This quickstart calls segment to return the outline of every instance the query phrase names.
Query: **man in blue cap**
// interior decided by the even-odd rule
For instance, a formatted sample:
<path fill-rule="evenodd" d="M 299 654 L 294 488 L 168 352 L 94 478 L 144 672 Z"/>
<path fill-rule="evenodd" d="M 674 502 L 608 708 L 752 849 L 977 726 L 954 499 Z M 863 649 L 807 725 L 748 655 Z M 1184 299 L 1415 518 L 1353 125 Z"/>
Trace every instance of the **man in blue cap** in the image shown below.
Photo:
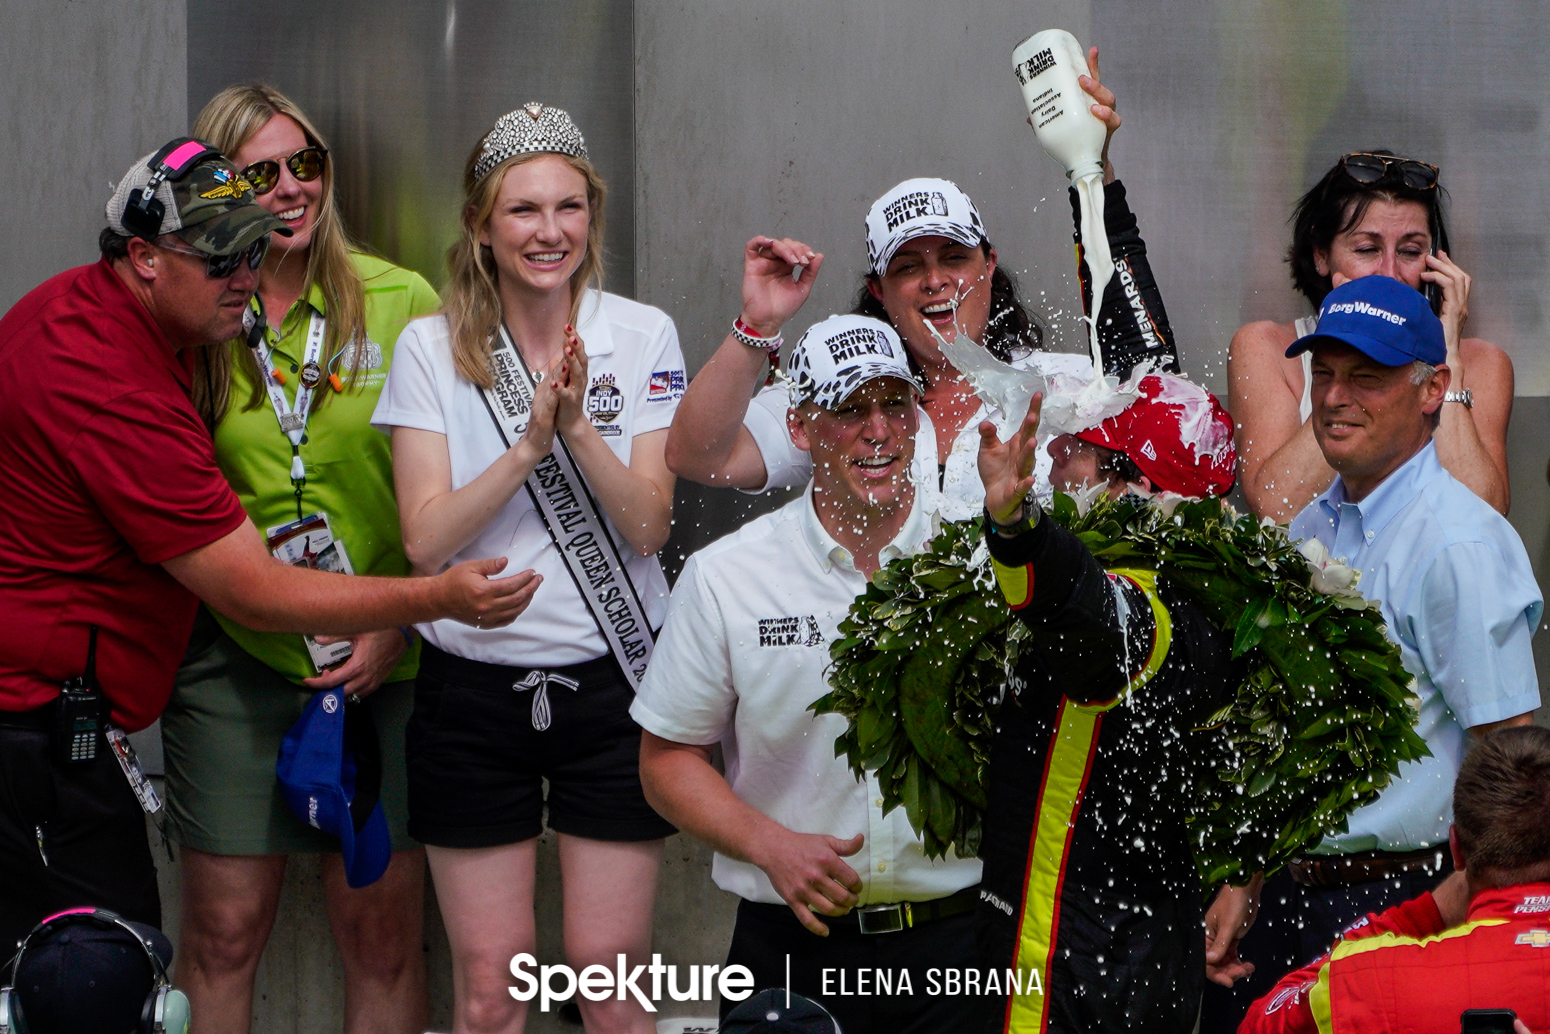
<path fill-rule="evenodd" d="M 1360 571 L 1359 590 L 1379 603 L 1388 631 L 1414 681 L 1419 716 L 1416 727 L 1432 756 L 1406 765 L 1377 799 L 1351 814 L 1346 832 L 1328 838 L 1263 885 L 1223 889 L 1207 916 L 1207 967 L 1212 979 L 1227 986 L 1260 965 L 1273 974 L 1317 956 L 1342 929 L 1368 912 L 1379 912 L 1432 888 L 1452 869 L 1448 840 L 1452 811 L 1451 790 L 1469 741 L 1499 727 L 1530 724 L 1540 701 L 1530 642 L 1544 605 L 1521 540 L 1506 519 L 1442 469 L 1432 437 L 1445 398 L 1470 404 L 1450 393 L 1444 328 L 1420 293 L 1399 281 L 1376 275 L 1338 284 L 1323 302 L 1316 330 L 1287 349 L 1288 358 L 1311 350 L 1313 430 L 1324 457 L 1338 475 L 1332 486 L 1291 521 L 1290 534 L 1314 563 L 1345 565 Z M 1468 899 L 1457 879 L 1444 882 L 1437 900 L 1452 903 L 1460 921 Z M 1238 943 L 1259 907 L 1254 934 Z"/>

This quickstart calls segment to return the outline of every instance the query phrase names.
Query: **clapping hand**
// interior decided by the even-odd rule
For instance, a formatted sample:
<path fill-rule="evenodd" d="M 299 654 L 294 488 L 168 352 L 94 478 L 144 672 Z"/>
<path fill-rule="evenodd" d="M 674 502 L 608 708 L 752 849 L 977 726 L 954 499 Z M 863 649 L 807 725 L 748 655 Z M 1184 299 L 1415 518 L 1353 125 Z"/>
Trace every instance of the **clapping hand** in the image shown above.
<path fill-rule="evenodd" d="M 536 379 L 533 401 L 523 439 L 531 443 L 536 452 L 535 458 L 540 458 L 551 453 L 559 417 L 558 410 L 560 398 L 559 387 L 565 376 L 566 356 L 563 350 Z"/>
<path fill-rule="evenodd" d="M 562 431 L 573 435 L 591 425 L 591 418 L 586 408 L 586 396 L 588 385 L 588 359 L 583 342 L 572 326 L 566 326 L 566 337 L 554 383 L 558 403 L 557 422 Z"/>
<path fill-rule="evenodd" d="M 1030 401 L 1026 415 L 1021 425 L 1008 441 L 1000 442 L 994 422 L 984 421 L 979 426 L 981 441 L 978 456 L 978 467 L 985 490 L 985 507 L 996 524 L 1013 525 L 1022 517 L 1025 498 L 1032 489 L 1034 480 L 1032 473 L 1037 455 L 1037 438 L 1043 394 L 1035 393 Z"/>

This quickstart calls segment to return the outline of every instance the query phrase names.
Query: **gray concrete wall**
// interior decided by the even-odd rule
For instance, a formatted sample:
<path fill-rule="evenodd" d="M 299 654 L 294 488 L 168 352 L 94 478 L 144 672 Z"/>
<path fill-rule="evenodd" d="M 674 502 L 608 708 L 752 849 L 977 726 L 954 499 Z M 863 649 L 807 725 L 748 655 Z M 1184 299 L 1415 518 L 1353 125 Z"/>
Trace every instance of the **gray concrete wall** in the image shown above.
<path fill-rule="evenodd" d="M 104 225 L 103 208 L 114 184 L 136 158 L 183 130 L 186 120 L 185 1 L 179 0 L 7 0 L 0 8 L 0 105 L 0 181 L 6 196 L 5 247 L 0 248 L 0 313 L 41 281 L 64 269 L 95 260 L 97 235 Z"/>

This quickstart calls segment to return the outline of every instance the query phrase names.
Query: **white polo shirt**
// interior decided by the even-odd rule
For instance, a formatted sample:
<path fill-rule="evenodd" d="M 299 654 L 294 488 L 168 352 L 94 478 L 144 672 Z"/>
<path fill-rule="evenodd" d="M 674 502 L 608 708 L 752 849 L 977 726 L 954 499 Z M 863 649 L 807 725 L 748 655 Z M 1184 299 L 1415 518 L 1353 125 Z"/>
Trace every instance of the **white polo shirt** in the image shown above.
<path fill-rule="evenodd" d="M 920 408 L 913 474 L 917 485 L 924 487 L 931 501 L 926 504 L 946 521 L 955 521 L 979 516 L 984 506 L 984 489 L 976 468 L 979 443 L 978 426 L 984 419 L 1000 419 L 1000 410 L 982 402 L 976 414 L 961 428 L 940 473 L 936 433 L 924 406 Z M 761 390 L 750 403 L 743 422 L 760 450 L 768 475 L 765 486 L 750 491 L 755 494 L 805 483 L 812 477 L 811 457 L 791 441 L 786 418 L 791 399 L 785 386 L 777 383 Z M 1056 373 L 1090 377 L 1092 360 L 1084 354 L 1035 352 L 1010 364 L 1019 369 L 1034 369 L 1046 378 Z M 1049 481 L 1052 459 L 1041 445 L 1037 453 L 1034 473 L 1036 494 L 1047 500 L 1052 491 Z"/>
<path fill-rule="evenodd" d="M 860 782 L 833 749 L 848 723 L 838 714 L 815 715 L 806 708 L 829 689 L 824 675 L 838 625 L 867 583 L 847 552 L 822 527 L 813 508 L 811 484 L 805 494 L 691 556 L 675 586 L 666 623 L 631 714 L 645 730 L 670 741 L 698 745 L 722 744 L 729 785 L 742 800 L 791 830 L 846 839 L 865 833 L 863 848 L 845 860 L 862 878 L 861 904 L 933 900 L 980 882 L 981 865 L 977 859 L 928 859 L 901 806 L 885 817 L 878 783 L 870 773 Z M 718 886 L 748 901 L 779 904 L 783 901 L 759 867 L 716 853 L 712 876 Z M 881 562 L 920 551 L 933 535 L 927 511 L 917 504 L 899 535 L 881 552 Z"/>
<path fill-rule="evenodd" d="M 448 653 L 474 660 L 525 667 L 553 667 L 580 663 L 603 656 L 609 650 L 527 490 L 522 487 L 484 529 L 449 561 L 447 566 L 469 559 L 507 557 L 509 574 L 533 569 L 545 578 L 528 608 L 509 627 L 481 630 L 450 619 L 415 626 L 428 641 Z M 576 331 L 585 344 L 589 367 L 588 401 L 595 427 L 622 464 L 629 464 L 633 436 L 668 428 L 685 386 L 684 364 L 673 322 L 662 311 L 618 296 L 589 290 L 580 307 Z M 459 376 L 453 363 L 447 320 L 439 315 L 409 322 L 395 346 L 393 366 L 373 417 L 373 425 L 386 432 L 396 425 L 446 434 L 451 466 L 451 486 L 454 491 L 475 479 L 507 450 L 477 386 Z M 608 527 L 653 627 L 659 626 L 666 612 L 667 585 L 657 558 L 638 556 L 610 521 Z"/>

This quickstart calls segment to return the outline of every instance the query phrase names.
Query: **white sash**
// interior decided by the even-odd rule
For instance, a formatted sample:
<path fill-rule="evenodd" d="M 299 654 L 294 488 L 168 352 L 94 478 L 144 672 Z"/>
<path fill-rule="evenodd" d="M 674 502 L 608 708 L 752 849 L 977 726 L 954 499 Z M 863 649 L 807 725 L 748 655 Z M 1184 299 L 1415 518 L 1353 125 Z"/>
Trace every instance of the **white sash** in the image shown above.
<path fill-rule="evenodd" d="M 633 688 L 638 689 L 654 646 L 654 639 L 643 607 L 595 502 L 561 435 L 556 431 L 553 451 L 538 463 L 525 485 L 593 618 Z M 535 390 L 533 378 L 504 325 L 492 342 L 492 362 L 495 384 L 481 391 L 487 407 L 508 449 L 520 439 L 528 424 Z"/>

